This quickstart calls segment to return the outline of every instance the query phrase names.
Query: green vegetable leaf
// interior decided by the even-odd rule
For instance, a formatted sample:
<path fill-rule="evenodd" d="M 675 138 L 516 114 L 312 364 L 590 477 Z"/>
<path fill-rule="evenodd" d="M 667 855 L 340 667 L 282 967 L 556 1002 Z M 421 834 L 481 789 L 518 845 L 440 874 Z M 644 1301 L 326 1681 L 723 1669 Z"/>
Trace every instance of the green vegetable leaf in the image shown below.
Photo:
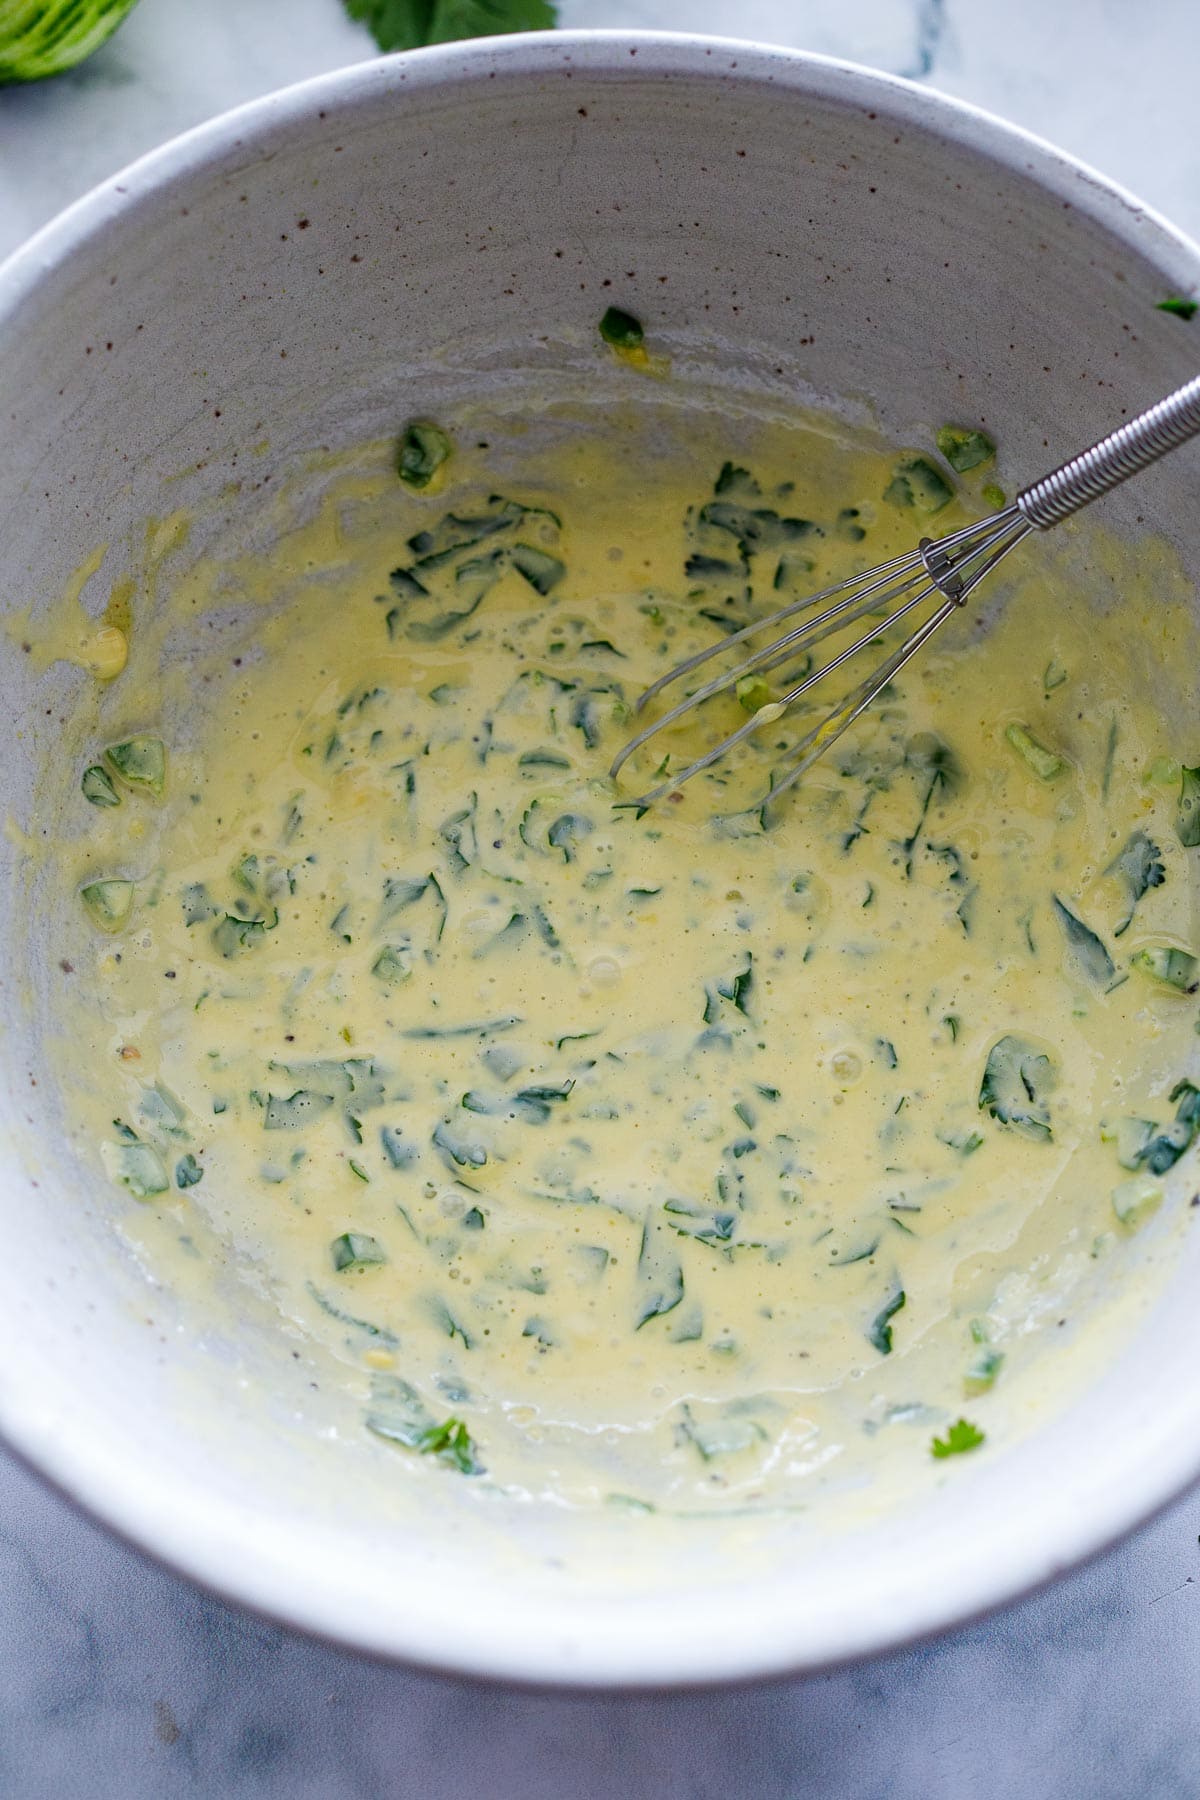
<path fill-rule="evenodd" d="M 557 8 L 546 0 L 343 0 L 350 17 L 367 25 L 380 49 L 386 52 L 410 50 L 426 45 L 496 34 L 554 28 Z"/>
<path fill-rule="evenodd" d="M 965 1453 L 981 1445 L 985 1440 L 985 1434 L 963 1417 L 949 1426 L 944 1440 L 934 1437 L 931 1443 L 931 1455 L 936 1459 L 943 1459 L 953 1455 Z"/>

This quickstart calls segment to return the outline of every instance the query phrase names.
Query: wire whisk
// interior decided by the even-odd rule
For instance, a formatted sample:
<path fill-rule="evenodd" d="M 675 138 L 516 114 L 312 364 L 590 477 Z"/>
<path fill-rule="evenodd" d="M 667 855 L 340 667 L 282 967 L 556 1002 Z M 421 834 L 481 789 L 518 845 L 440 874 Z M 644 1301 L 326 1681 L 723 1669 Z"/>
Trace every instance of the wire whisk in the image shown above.
<path fill-rule="evenodd" d="M 1200 375 L 1019 493 L 1013 502 L 987 518 L 934 540 L 922 538 L 914 551 L 797 600 L 739 629 L 673 667 L 642 693 L 634 712 L 642 712 L 660 693 L 720 656 L 818 607 L 822 608 L 700 685 L 630 739 L 615 758 L 610 772 L 614 780 L 630 757 L 658 734 L 739 683 L 805 656 L 825 640 L 869 617 L 870 627 L 823 665 L 808 672 L 778 698 L 764 703 L 741 725 L 693 761 L 637 798 L 636 805 L 649 806 L 721 760 L 752 734 L 781 719 L 811 691 L 904 619 L 913 623 L 907 636 L 789 749 L 787 762 L 774 773 L 766 804 L 793 785 L 834 744 L 1018 543 L 1034 530 L 1046 531 L 1200 433 L 1200 380 Z"/>

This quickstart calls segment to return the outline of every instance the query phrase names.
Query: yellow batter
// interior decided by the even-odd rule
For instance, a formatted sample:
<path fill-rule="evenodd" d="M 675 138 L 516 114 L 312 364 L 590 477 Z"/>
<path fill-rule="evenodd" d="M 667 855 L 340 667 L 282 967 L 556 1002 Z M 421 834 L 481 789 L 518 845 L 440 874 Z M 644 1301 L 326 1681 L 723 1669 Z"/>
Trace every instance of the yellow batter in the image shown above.
<path fill-rule="evenodd" d="M 200 1234 L 340 1360 L 347 1422 L 461 1476 L 585 1503 L 623 1495 L 645 1506 L 798 1502 L 817 1471 L 855 1482 L 890 1464 L 925 1465 L 1013 1428 L 998 1401 L 1121 1268 L 1133 1229 L 1186 1204 L 1196 1112 L 1195 887 L 1181 769 L 1200 755 L 1171 725 L 1188 688 L 1188 618 L 1160 594 L 1077 594 L 1034 543 L 1002 609 L 962 619 L 797 789 L 767 811 L 758 802 L 805 721 L 769 722 L 745 757 L 643 815 L 606 778 L 637 693 L 669 664 L 779 599 L 906 549 L 930 522 L 894 485 L 895 456 L 822 419 L 770 426 L 685 412 L 653 397 L 633 419 L 449 417 L 453 454 L 423 494 L 366 450 L 268 553 L 182 564 L 156 615 L 131 611 L 129 666 L 104 689 L 68 772 L 79 834 L 55 847 L 62 890 L 75 893 L 58 1060 L 77 1140 L 172 1280 L 189 1281 Z M 754 686 L 656 745 L 643 785 L 773 698 Z M 981 506 L 971 475 L 934 530 Z M 172 632 L 206 646 L 177 667 Z"/>

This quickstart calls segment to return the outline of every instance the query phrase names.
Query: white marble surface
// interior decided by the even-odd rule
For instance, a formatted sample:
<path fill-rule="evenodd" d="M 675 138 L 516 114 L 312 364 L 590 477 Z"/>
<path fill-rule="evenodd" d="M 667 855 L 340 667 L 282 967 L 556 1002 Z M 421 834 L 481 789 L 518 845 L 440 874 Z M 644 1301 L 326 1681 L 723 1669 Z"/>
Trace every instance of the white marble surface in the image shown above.
<path fill-rule="evenodd" d="M 0 1800 L 241 1800 L 780 1800 L 1195 1800 L 1200 1794 L 1200 1496 L 1188 1497 L 1130 1543 L 1041 1596 L 934 1644 L 853 1671 L 729 1694 L 607 1699 L 522 1695 L 370 1665 L 239 1614 L 156 1570 L 85 1521 L 0 1452 Z M 682 27 L 758 37 L 852 58 L 923 79 L 1010 117 L 1091 161 L 1195 233 L 1200 233 L 1200 135 L 1194 128 L 1200 9 L 1187 0 L 796 0 L 562 0 L 565 25 Z M 338 0 L 144 0 L 115 39 L 78 73 L 37 89 L 0 91 L 0 254 L 5 254 L 72 197 L 174 132 L 268 89 L 371 53 L 367 35 L 344 20 Z"/>

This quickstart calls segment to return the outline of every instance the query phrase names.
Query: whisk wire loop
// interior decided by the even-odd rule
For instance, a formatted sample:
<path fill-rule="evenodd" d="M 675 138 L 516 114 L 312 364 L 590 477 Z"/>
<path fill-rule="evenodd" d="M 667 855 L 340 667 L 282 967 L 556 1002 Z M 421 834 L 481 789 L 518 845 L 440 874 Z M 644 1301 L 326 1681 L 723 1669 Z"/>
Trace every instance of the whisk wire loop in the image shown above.
<path fill-rule="evenodd" d="M 613 779 L 635 751 L 696 708 L 751 676 L 768 672 L 869 615 L 880 615 L 869 631 L 781 696 L 758 707 L 749 719 L 678 773 L 664 780 L 634 803 L 647 806 L 707 769 L 758 730 L 777 722 L 819 683 L 936 595 L 940 605 L 787 752 L 789 760 L 782 775 L 776 769 L 766 802 L 784 792 L 842 735 L 1016 544 L 1034 529 L 1047 530 L 1200 433 L 1200 374 L 1018 494 L 1015 501 L 986 520 L 959 529 L 938 540 L 922 539 L 916 550 L 801 598 L 736 630 L 674 666 L 647 689 L 635 710 L 639 711 L 665 689 L 736 646 L 826 602 L 825 608 L 701 685 L 634 736 L 621 750 L 610 768 Z"/>
<path fill-rule="evenodd" d="M 932 618 L 923 623 L 790 752 L 797 759 L 782 782 L 776 779 L 767 800 L 791 785 L 862 712 L 943 621 L 962 605 L 978 578 L 1032 528 L 1012 506 L 989 520 L 960 529 L 937 541 L 922 539 L 916 551 L 824 589 L 745 626 L 673 667 L 642 695 L 638 710 L 664 689 L 739 644 L 827 599 L 833 603 L 700 686 L 629 739 L 610 768 L 614 779 L 630 756 L 661 732 L 709 700 L 729 691 L 747 676 L 759 675 L 811 651 L 818 643 L 871 615 L 871 628 L 776 699 L 758 707 L 746 721 L 684 767 L 638 797 L 635 803 L 647 807 L 721 760 L 754 733 L 777 722 L 820 683 L 934 597 L 942 601 Z"/>

